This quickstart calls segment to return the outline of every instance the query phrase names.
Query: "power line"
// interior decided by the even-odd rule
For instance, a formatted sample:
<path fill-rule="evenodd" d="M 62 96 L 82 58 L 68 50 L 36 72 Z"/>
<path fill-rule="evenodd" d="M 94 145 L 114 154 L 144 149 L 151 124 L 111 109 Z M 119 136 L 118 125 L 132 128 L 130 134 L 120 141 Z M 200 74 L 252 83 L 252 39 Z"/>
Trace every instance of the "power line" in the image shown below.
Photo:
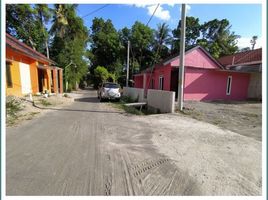
<path fill-rule="evenodd" d="M 146 25 L 147 27 L 150 22 L 155 13 L 158 8 L 160 4 L 158 3 L 154 11 Z"/>
<path fill-rule="evenodd" d="M 105 5 L 95 10 L 94 10 L 91 12 L 82 17 L 83 18 L 84 18 L 96 12 L 97 12 L 102 9 L 108 6 L 109 6 L 109 4 L 105 4 Z"/>

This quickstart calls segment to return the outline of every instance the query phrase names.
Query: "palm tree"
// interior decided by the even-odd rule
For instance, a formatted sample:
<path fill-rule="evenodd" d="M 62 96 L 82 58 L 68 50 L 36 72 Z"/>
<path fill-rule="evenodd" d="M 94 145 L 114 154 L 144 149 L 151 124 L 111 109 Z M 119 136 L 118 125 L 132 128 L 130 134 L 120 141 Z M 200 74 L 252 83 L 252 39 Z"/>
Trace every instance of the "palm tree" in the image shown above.
<path fill-rule="evenodd" d="M 255 45 L 258 38 L 258 36 L 253 36 L 250 42 L 252 46 L 252 50 L 254 50 Z"/>
<path fill-rule="evenodd" d="M 154 31 L 154 49 L 156 52 L 156 57 L 161 58 L 162 58 L 168 55 L 169 51 L 169 50 L 168 46 L 171 45 L 172 39 L 171 35 L 170 34 L 170 30 L 167 24 L 166 23 L 162 23 L 157 25 L 157 30 Z"/>
<path fill-rule="evenodd" d="M 62 4 L 56 4 L 55 6 L 53 18 L 52 23 L 53 23 L 51 27 L 50 32 L 53 35 L 55 35 L 61 38 L 63 38 L 69 24 L 68 21 L 68 12 L 71 10 L 75 10 L 76 5 Z"/>

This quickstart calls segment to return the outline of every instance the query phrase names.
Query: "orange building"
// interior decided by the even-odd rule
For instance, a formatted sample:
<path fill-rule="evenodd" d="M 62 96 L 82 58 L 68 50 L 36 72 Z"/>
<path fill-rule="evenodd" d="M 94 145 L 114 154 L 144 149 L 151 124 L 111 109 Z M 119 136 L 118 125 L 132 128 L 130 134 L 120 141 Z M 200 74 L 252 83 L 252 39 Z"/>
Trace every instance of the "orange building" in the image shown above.
<path fill-rule="evenodd" d="M 8 34 L 6 34 L 6 95 L 24 96 L 25 95 L 32 94 L 49 92 L 50 93 L 63 93 L 63 70 L 60 68 L 55 66 L 56 63 L 48 58 L 42 54 L 31 48 Z"/>

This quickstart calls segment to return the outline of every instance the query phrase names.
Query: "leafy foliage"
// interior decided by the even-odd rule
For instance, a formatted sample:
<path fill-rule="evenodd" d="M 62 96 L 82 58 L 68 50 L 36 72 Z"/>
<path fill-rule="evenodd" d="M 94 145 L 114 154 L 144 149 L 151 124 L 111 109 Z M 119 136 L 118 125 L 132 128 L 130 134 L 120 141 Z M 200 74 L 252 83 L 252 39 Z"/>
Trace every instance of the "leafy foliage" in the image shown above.
<path fill-rule="evenodd" d="M 172 39 L 170 34 L 170 30 L 167 24 L 166 23 L 162 23 L 157 25 L 157 30 L 154 30 L 154 42 L 153 46 L 155 62 L 159 62 L 160 60 L 164 59 L 170 55 L 170 49 L 167 47 L 170 46 L 172 43 Z"/>
<path fill-rule="evenodd" d="M 6 4 L 6 27 L 7 27 L 6 31 L 11 35 L 21 40 L 26 44 L 40 52 L 44 54 L 46 47 L 46 42 L 48 39 L 48 33 L 45 27 L 45 23 L 46 24 L 50 18 L 50 11 L 46 4 L 40 5 L 38 4 L 32 7 L 28 4 Z"/>
<path fill-rule="evenodd" d="M 88 31 L 84 24 L 82 19 L 76 15 L 76 5 L 71 5 L 67 4 L 61 5 L 55 5 L 55 9 L 53 19 L 54 24 L 52 26 L 50 32 L 52 34 L 53 38 L 51 46 L 51 57 L 56 61 L 58 65 L 64 68 L 66 77 L 65 78 L 68 82 L 69 89 L 76 89 L 79 82 L 83 80 L 86 75 L 88 71 L 88 64 L 85 58 L 86 54 L 86 47 L 89 40 L 88 37 Z"/>
<path fill-rule="evenodd" d="M 236 40 L 240 37 L 233 32 L 229 31 L 231 27 L 229 21 L 226 19 L 220 20 L 216 19 L 200 24 L 198 18 L 190 17 L 186 17 L 186 39 L 185 44 L 186 48 L 190 48 L 192 46 L 197 44 L 203 46 L 213 57 L 217 58 L 221 56 L 228 55 L 232 54 L 238 51 L 238 48 L 236 44 Z M 181 21 L 179 21 L 178 27 L 172 31 L 174 39 L 172 46 L 172 52 L 179 52 L 180 32 Z"/>
<path fill-rule="evenodd" d="M 81 84 L 84 79 L 91 79 L 95 86 L 102 81 L 110 79 L 125 85 L 126 75 L 126 61 L 128 41 L 130 41 L 130 66 L 129 73 L 131 78 L 133 74 L 152 66 L 174 53 L 179 52 L 181 30 L 180 32 L 181 20 L 175 29 L 171 31 L 166 23 L 158 24 L 156 30 L 154 30 L 142 23 L 137 21 L 130 28 L 126 27 L 117 31 L 110 19 L 106 20 L 102 18 L 94 18 L 89 32 L 82 19 L 76 13 L 77 5 L 73 4 L 55 4 L 52 10 L 45 4 L 7 4 L 6 12 L 7 16 L 6 25 L 8 33 L 17 38 L 38 51 L 45 54 L 56 62 L 58 66 L 64 68 L 64 78 L 69 84 L 69 89 L 75 89 L 80 81 Z M 186 49 L 196 45 L 200 45 L 210 52 L 213 57 L 217 58 L 224 55 L 228 55 L 239 51 L 235 41 L 240 37 L 230 30 L 231 25 L 227 19 L 220 20 L 216 19 L 206 22 L 200 23 L 199 18 L 191 17 L 186 16 Z M 256 43 L 257 37 L 253 37 L 251 43 L 253 49 Z M 48 22 L 53 22 L 49 31 L 46 29 Z"/>
<path fill-rule="evenodd" d="M 94 72 L 95 76 L 99 83 L 104 82 L 108 79 L 110 75 L 106 68 L 102 66 L 98 66 L 98 67 L 94 69 Z"/>
<path fill-rule="evenodd" d="M 196 44 L 197 37 L 198 39 L 200 35 L 200 30 L 201 26 L 199 22 L 199 18 L 191 17 L 186 17 L 186 21 L 185 40 L 185 44 L 186 48 L 188 48 Z M 181 29 L 180 31 L 181 24 L 181 20 L 180 20 L 176 29 L 175 28 L 172 32 L 174 39 L 172 46 L 172 53 L 179 52 L 180 48 L 180 43 Z"/>

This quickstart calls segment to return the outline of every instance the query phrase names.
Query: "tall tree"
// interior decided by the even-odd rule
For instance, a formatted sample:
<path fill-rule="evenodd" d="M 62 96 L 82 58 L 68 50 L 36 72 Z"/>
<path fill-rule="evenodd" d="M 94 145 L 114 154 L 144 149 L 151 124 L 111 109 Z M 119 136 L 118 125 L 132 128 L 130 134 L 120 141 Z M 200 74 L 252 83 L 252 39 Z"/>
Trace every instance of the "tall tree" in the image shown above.
<path fill-rule="evenodd" d="M 197 44 L 201 45 L 209 51 L 213 57 L 217 58 L 221 56 L 228 55 L 232 54 L 238 51 L 237 40 L 240 36 L 235 34 L 235 33 L 230 31 L 231 26 L 228 20 L 226 19 L 221 20 L 215 19 L 208 22 L 205 22 L 201 27 L 202 38 L 197 40 Z"/>
<path fill-rule="evenodd" d="M 134 61 L 133 64 L 138 69 L 136 70 L 141 70 L 146 68 L 152 64 L 152 54 L 153 34 L 153 30 L 140 22 L 136 21 L 134 25 L 132 26 L 131 31 L 131 41 L 133 53 L 135 58 L 137 62 Z"/>
<path fill-rule="evenodd" d="M 45 25 L 47 24 L 52 16 L 52 13 L 47 4 L 36 4 L 34 8 L 36 10 L 37 14 L 37 22 L 39 23 L 40 27 L 40 31 L 44 38 L 44 40 L 46 51 L 47 56 L 49 59 L 49 48 L 48 43 L 49 37 L 48 32 Z"/>
<path fill-rule="evenodd" d="M 186 48 L 188 48 L 196 44 L 196 42 L 200 35 L 200 30 L 201 26 L 199 22 L 199 18 L 191 17 L 186 17 L 186 21 L 185 40 L 185 44 Z M 178 24 L 177 28 L 172 31 L 173 37 L 172 49 L 172 53 L 176 53 L 179 52 L 180 47 L 180 43 L 181 29 L 180 30 L 181 24 L 181 19 Z"/>
<path fill-rule="evenodd" d="M 250 42 L 252 46 L 252 49 L 253 51 L 256 44 L 256 42 L 258 38 L 258 36 L 253 36 Z"/>
<path fill-rule="evenodd" d="M 85 58 L 87 44 L 89 40 L 88 37 L 88 31 L 84 24 L 82 19 L 76 15 L 76 5 L 64 4 L 55 5 L 55 10 L 53 18 L 53 24 L 50 31 L 53 37 L 51 48 L 51 57 L 56 61 L 59 66 L 63 67 L 65 71 L 66 77 L 64 77 L 69 83 L 70 88 L 68 89 L 73 89 L 77 87 L 77 83 L 79 83 L 87 73 L 88 69 L 88 64 Z"/>
<path fill-rule="evenodd" d="M 20 39 L 26 44 L 30 46 L 40 52 L 43 53 L 45 52 L 45 45 L 47 38 L 47 33 L 44 27 L 44 23 L 38 20 L 40 16 L 37 9 L 28 4 L 7 4 L 6 7 L 6 31 L 10 34 L 18 39 Z M 44 5 L 43 8 L 47 8 L 47 5 Z M 49 18 L 50 17 L 44 15 L 43 17 Z"/>
<path fill-rule="evenodd" d="M 109 72 L 112 73 L 117 73 L 122 69 L 122 65 L 120 59 L 120 53 L 122 48 L 123 48 L 117 31 L 114 27 L 111 20 L 109 20 L 105 21 L 104 19 L 100 18 L 94 18 L 93 21 L 91 28 L 92 32 L 91 37 L 91 51 L 93 56 L 92 63 L 92 70 L 94 70 L 94 68 L 98 66 L 102 66 L 106 67 Z"/>
<path fill-rule="evenodd" d="M 50 34 L 54 35 L 58 37 L 63 38 L 66 32 L 68 25 L 68 20 L 67 18 L 68 12 L 75 12 L 75 7 L 76 9 L 77 5 L 61 4 L 55 4 L 54 7 L 53 17 L 52 24 L 50 31 Z"/>
<path fill-rule="evenodd" d="M 156 60 L 155 61 L 157 62 L 161 60 L 159 59 L 163 59 L 166 58 L 169 54 L 169 46 L 171 45 L 172 39 L 170 34 L 170 30 L 167 24 L 166 23 L 162 23 L 157 25 L 157 29 L 155 30 L 154 31 L 154 52 L 155 50 L 154 56 Z"/>

